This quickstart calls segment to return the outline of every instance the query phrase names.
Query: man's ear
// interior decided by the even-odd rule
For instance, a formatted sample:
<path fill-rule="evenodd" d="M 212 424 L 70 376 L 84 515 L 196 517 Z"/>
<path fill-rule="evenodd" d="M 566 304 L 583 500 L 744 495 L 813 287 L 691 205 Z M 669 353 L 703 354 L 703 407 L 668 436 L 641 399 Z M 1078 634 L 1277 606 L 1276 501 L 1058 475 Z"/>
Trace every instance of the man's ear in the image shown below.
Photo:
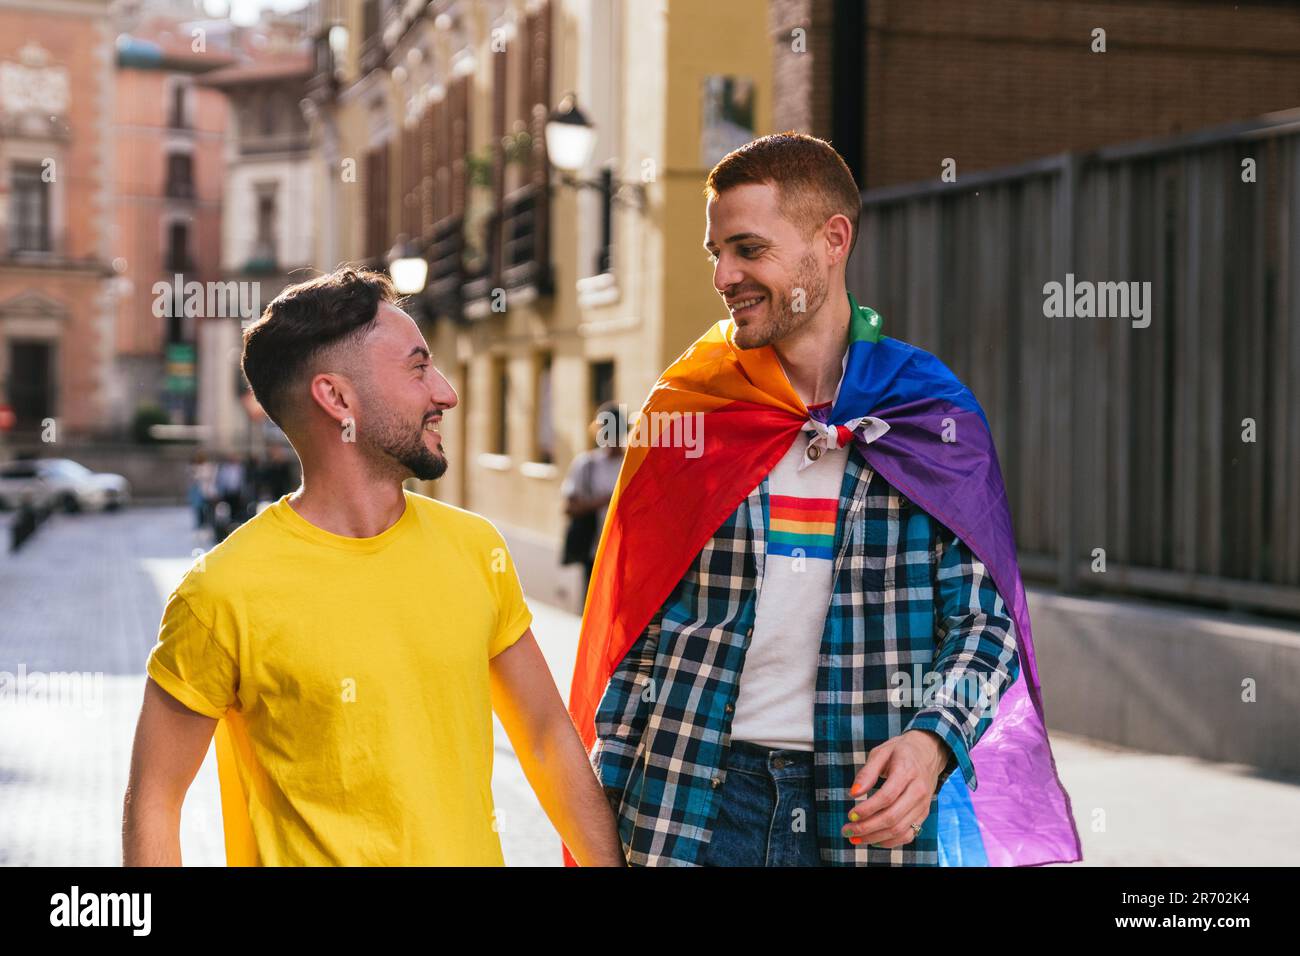
<path fill-rule="evenodd" d="M 825 238 L 829 260 L 833 265 L 847 258 L 852 247 L 853 229 L 851 221 L 845 215 L 838 213 L 830 218 L 824 226 Z"/>
<path fill-rule="evenodd" d="M 356 405 L 356 392 L 348 378 L 338 372 L 321 372 L 313 376 L 310 383 L 310 395 L 313 402 L 328 415 L 342 426 L 346 420 L 354 418 Z"/>

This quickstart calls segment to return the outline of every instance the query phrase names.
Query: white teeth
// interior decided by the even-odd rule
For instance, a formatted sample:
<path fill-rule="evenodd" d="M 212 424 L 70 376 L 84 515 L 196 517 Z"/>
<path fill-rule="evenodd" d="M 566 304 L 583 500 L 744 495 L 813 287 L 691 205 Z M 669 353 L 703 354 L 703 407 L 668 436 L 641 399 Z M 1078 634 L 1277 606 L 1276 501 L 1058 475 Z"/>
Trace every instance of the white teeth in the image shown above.
<path fill-rule="evenodd" d="M 761 301 L 763 297 L 759 296 L 754 298 L 748 299 L 734 304 L 730 307 L 731 311 L 738 311 L 753 305 Z"/>

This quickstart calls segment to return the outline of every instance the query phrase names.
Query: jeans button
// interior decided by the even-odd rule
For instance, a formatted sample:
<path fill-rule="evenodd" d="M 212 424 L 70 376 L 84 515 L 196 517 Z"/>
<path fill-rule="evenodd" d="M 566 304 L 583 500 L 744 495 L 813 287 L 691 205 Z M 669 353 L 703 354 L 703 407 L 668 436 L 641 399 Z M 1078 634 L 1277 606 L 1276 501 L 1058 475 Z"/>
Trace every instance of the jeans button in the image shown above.
<path fill-rule="evenodd" d="M 787 762 L 785 758 L 781 757 L 777 757 L 773 759 L 773 765 L 774 769 L 779 770 L 784 769 Z"/>
<path fill-rule="evenodd" d="M 711 784 L 713 788 L 717 788 L 720 784 L 720 777 L 715 775 L 711 780 Z"/>

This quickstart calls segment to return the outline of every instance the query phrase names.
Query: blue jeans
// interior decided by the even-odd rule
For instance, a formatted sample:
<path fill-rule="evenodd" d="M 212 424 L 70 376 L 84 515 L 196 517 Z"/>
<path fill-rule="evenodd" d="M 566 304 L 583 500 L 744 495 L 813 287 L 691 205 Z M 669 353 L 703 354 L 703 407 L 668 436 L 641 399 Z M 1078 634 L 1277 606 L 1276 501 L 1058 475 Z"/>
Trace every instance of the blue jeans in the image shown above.
<path fill-rule="evenodd" d="M 700 863 L 705 866 L 821 866 L 817 843 L 812 751 L 770 750 L 745 741 L 732 741 L 725 759 L 725 778 L 715 795 L 716 810 L 711 839 L 705 849 Z"/>

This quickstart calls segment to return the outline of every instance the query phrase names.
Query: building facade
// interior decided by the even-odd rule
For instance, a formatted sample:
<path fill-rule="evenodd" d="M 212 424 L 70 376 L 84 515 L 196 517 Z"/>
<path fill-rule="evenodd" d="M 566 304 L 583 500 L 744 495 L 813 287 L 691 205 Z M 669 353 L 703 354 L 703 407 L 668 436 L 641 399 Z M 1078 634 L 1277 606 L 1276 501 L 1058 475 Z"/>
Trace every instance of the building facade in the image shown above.
<path fill-rule="evenodd" d="M 175 424 L 193 425 L 196 421 L 198 344 L 201 315 L 192 296 L 184 294 L 189 283 L 211 283 L 220 277 L 222 197 L 227 106 L 221 93 L 196 82 L 202 75 L 230 64 L 228 52 L 212 47 L 202 26 L 154 15 L 118 37 L 114 125 L 116 230 L 113 265 L 121 279 L 117 307 L 117 388 L 110 411 L 112 423 L 122 429 L 141 411 L 157 407 Z"/>
<path fill-rule="evenodd" d="M 406 244 L 429 262 L 427 283 L 407 304 L 461 399 L 443 425 L 452 469 L 425 491 L 488 516 L 507 536 L 530 594 L 566 605 L 577 601 L 577 568 L 557 568 L 564 523 L 560 486 L 572 458 L 592 445 L 587 428 L 597 406 L 610 399 L 637 409 L 663 368 L 712 323 L 725 316 L 701 248 L 704 235 L 703 181 L 713 163 L 734 146 L 771 131 L 770 48 L 766 22 L 749 3 L 623 2 L 592 0 L 366 3 L 322 2 L 316 6 L 313 138 L 319 146 L 316 174 L 322 220 L 317 256 L 323 267 L 347 260 L 382 267 Z M 588 186 L 566 186 L 546 155 L 546 120 L 569 92 L 596 130 L 591 159 L 574 176 Z M 596 189 L 606 168 L 616 189 Z"/>
<path fill-rule="evenodd" d="M 269 34 L 255 56 L 202 77 L 201 85 L 226 95 L 231 118 L 224 155 L 223 215 L 220 266 L 222 283 L 234 294 L 226 297 L 231 306 L 204 317 L 199 330 L 198 419 L 210 447 L 225 452 L 261 452 L 270 424 L 255 406 L 240 367 L 242 327 L 256 320 L 264 308 L 285 286 L 308 277 L 316 263 L 315 246 L 318 221 L 312 187 L 313 155 L 302 105 L 314 66 L 303 35 L 299 32 Z"/>
<path fill-rule="evenodd" d="M 0 3 L 0 402 L 13 409 L 15 441 L 57 441 L 103 428 L 114 389 L 113 367 L 116 345 L 112 286 L 113 231 L 111 121 L 114 84 L 113 39 L 107 2 L 64 0 L 21 2 Z"/>
<path fill-rule="evenodd" d="M 1095 149 L 1114 143 L 1156 139 L 1292 108 L 1300 101 L 1300 12 L 1294 3 L 1272 0 L 1227 4 L 1190 0 L 1130 0 L 1103 4 L 1071 1 L 1012 0 L 983 4 L 945 0 L 769 0 L 776 129 L 794 128 L 832 141 L 865 189 L 939 178 L 946 159 L 957 174 L 1001 168 L 1049 155 Z"/>

